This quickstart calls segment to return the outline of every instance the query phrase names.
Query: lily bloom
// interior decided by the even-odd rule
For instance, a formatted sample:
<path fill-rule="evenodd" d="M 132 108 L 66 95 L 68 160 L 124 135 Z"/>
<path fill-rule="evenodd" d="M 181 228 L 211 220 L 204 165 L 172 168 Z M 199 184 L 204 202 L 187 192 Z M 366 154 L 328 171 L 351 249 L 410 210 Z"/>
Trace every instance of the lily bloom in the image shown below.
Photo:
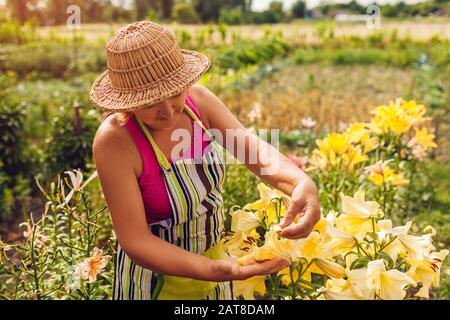
<path fill-rule="evenodd" d="M 386 268 L 383 260 L 369 261 L 367 268 L 351 270 L 348 275 L 349 279 L 353 286 L 357 286 L 360 290 L 366 299 L 398 300 L 400 300 L 404 298 L 406 294 L 405 289 L 408 285 L 416 285 L 415 281 L 405 274 L 396 269 L 386 270 Z"/>
<path fill-rule="evenodd" d="M 440 250 L 439 252 L 435 252 L 428 254 L 424 255 L 422 259 L 406 259 L 406 262 L 412 267 L 406 272 L 410 277 L 416 281 L 422 283 L 422 287 L 414 296 L 425 298 L 429 298 L 429 290 L 431 286 L 439 287 L 441 266 L 449 252 L 448 250 Z"/>
<path fill-rule="evenodd" d="M 367 232 L 372 231 L 372 218 L 378 218 L 383 216 L 384 214 L 380 209 L 380 205 L 374 201 L 365 201 L 365 195 L 364 191 L 358 191 L 353 197 L 345 196 L 342 192 L 340 195 L 342 202 L 342 206 L 344 213 L 339 216 L 336 221 L 336 227 L 340 230 L 358 238 L 358 239 L 365 236 Z"/>
<path fill-rule="evenodd" d="M 266 288 L 265 281 L 268 276 L 263 275 L 261 276 L 256 276 L 243 280 L 233 281 L 233 289 L 234 295 L 238 297 L 241 295 L 243 296 L 245 300 L 255 300 L 254 293 L 257 292 L 261 295 L 264 295 L 266 292 Z"/>
<path fill-rule="evenodd" d="M 79 275 L 82 280 L 87 280 L 91 283 L 97 280 L 97 276 L 107 264 L 111 256 L 102 256 L 103 251 L 97 248 L 94 248 L 92 257 L 87 258 L 77 265 L 75 271 Z"/>

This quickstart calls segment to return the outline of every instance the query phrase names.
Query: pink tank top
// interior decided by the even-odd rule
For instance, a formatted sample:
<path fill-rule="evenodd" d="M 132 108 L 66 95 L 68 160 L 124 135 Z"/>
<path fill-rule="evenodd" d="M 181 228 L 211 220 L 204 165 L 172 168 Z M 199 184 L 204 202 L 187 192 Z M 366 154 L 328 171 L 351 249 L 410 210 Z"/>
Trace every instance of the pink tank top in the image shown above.
<path fill-rule="evenodd" d="M 134 117 L 131 117 L 125 125 L 135 144 L 139 152 L 143 165 L 143 170 L 141 175 L 138 179 L 139 185 L 141 192 L 145 210 L 147 222 L 149 224 L 170 218 L 172 216 L 172 212 L 168 196 L 161 171 L 155 153 L 151 144 L 140 129 Z M 196 132 L 192 137 L 191 146 L 181 159 L 186 158 L 194 158 L 201 157 L 209 142 L 207 138 L 203 139 L 204 133 L 199 125 L 198 126 L 192 118 L 192 132 Z M 200 113 L 190 96 L 186 96 L 186 103 L 202 122 Z M 202 155 L 192 154 L 194 149 L 194 144 L 202 147 Z M 168 159 L 169 163 L 180 158 L 175 159 Z M 193 141 L 195 137 L 198 141 Z"/>

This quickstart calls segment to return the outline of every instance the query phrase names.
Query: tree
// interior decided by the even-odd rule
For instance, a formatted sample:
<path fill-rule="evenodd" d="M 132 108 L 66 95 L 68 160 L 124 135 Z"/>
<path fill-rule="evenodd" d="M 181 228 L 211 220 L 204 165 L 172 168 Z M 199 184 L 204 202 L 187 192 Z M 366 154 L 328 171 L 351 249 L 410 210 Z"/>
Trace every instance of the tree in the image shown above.
<path fill-rule="evenodd" d="M 223 1 L 221 0 L 210 0 L 206 1 L 200 0 L 193 0 L 194 7 L 195 11 L 199 14 L 200 17 L 203 22 L 211 21 L 215 21 L 219 18 L 220 10 L 221 6 L 222 8 Z"/>
<path fill-rule="evenodd" d="M 167 19 L 171 18 L 173 6 L 173 0 L 161 0 L 161 4 L 162 8 L 163 18 Z"/>
<path fill-rule="evenodd" d="M 301 18 L 305 17 L 306 9 L 306 5 L 304 0 L 299 0 L 295 2 L 291 8 L 291 14 L 292 18 Z"/>
<path fill-rule="evenodd" d="M 144 20 L 148 14 L 149 10 L 154 10 L 152 11 L 159 12 L 161 9 L 161 5 L 159 0 L 135 0 L 135 4 L 136 18 L 138 20 Z"/>
<path fill-rule="evenodd" d="M 27 7 L 27 0 L 7 0 L 7 6 L 11 12 L 12 16 L 23 24 L 25 23 L 29 15 L 29 11 Z"/>
<path fill-rule="evenodd" d="M 283 3 L 280 1 L 272 1 L 269 6 L 269 9 L 267 13 L 269 18 L 269 23 L 277 23 L 283 21 L 285 18 L 285 14 L 283 10 Z"/>
<path fill-rule="evenodd" d="M 198 23 L 201 21 L 200 20 L 197 14 L 190 3 L 182 2 L 175 4 L 173 10 L 173 16 L 176 20 L 177 21 L 181 23 L 192 24 Z"/>
<path fill-rule="evenodd" d="M 141 20 L 146 18 L 149 14 L 149 10 L 153 11 L 153 13 L 158 15 L 162 15 L 163 18 L 167 19 L 171 18 L 174 4 L 174 0 L 135 0 L 136 19 Z"/>

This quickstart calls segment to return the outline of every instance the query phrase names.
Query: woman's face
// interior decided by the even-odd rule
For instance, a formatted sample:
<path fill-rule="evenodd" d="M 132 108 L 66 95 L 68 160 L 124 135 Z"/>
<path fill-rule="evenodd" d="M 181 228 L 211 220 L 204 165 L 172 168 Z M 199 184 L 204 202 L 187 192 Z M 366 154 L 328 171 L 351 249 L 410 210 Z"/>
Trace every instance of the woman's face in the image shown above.
<path fill-rule="evenodd" d="M 177 123 L 180 115 L 184 109 L 185 103 L 185 99 L 189 89 L 185 89 L 185 90 L 178 94 L 167 99 L 152 105 L 146 108 L 136 110 L 135 113 L 140 119 L 152 129 L 157 130 L 172 129 Z"/>

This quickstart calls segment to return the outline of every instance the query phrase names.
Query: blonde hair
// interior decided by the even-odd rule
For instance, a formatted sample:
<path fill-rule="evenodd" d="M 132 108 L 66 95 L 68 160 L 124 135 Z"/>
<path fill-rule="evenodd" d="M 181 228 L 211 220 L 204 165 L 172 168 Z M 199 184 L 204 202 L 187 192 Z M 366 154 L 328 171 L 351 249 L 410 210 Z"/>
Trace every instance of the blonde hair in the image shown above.
<path fill-rule="evenodd" d="M 102 121 L 111 114 L 116 114 L 116 118 L 119 125 L 121 126 L 126 124 L 129 119 L 133 116 L 133 112 L 110 112 L 112 111 L 105 113 L 102 118 Z"/>

